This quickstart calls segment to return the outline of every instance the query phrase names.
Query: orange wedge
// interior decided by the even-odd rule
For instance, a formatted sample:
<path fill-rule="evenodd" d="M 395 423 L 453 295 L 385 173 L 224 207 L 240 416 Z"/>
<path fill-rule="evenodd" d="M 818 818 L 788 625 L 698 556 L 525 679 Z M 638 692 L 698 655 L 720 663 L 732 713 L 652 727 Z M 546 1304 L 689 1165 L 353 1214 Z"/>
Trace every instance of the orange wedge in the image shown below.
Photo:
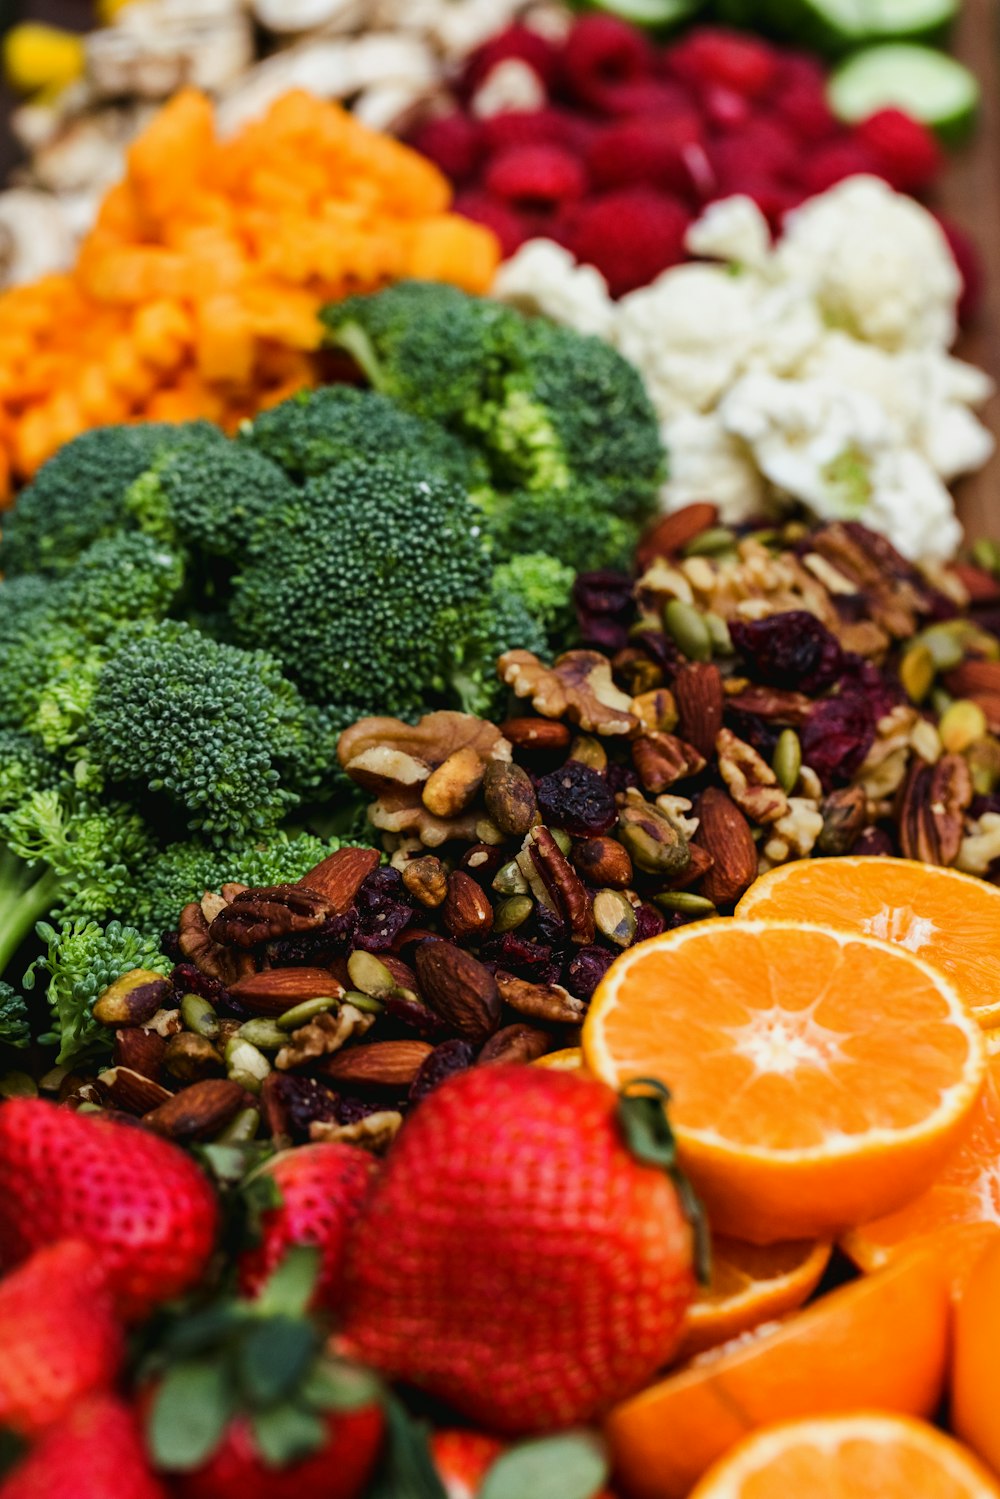
<path fill-rule="evenodd" d="M 948 1352 L 949 1301 L 945 1284 L 930 1256 L 916 1255 L 874 1276 L 860 1279 L 825 1296 L 808 1308 L 701 1355 L 680 1370 L 615 1408 L 605 1423 L 615 1469 L 631 1499 L 681 1499 L 708 1468 L 754 1430 L 778 1420 L 838 1413 L 870 1407 L 917 1415 L 932 1414 L 943 1390 Z"/>
<path fill-rule="evenodd" d="M 535 1061 L 535 1065 L 557 1070 L 570 1071 L 579 1073 L 586 1071 L 584 1064 L 581 1050 L 577 1047 L 561 1049 L 544 1055 Z"/>
<path fill-rule="evenodd" d="M 930 1185 L 960 1138 L 980 1091 L 986 1063 L 982 1032 L 944 975 L 897 946 L 822 926 L 718 919 L 664 934 L 627 951 L 615 961 L 596 991 L 583 1031 L 583 1052 L 590 1072 L 617 1088 L 641 1078 L 660 1078 L 673 1092 L 671 1115 L 680 1157 L 718 1232 L 758 1244 L 805 1238 L 826 1239 L 901 1206 Z"/>
<path fill-rule="evenodd" d="M 952 1283 L 953 1294 L 960 1294 L 968 1273 L 988 1242 L 1000 1231 L 1000 1055 L 989 1056 L 986 1081 L 967 1124 L 963 1138 L 929 1189 L 898 1211 L 856 1229 L 842 1238 L 842 1249 L 864 1270 L 876 1269 L 917 1245 L 930 1245 Z"/>
<path fill-rule="evenodd" d="M 765 1321 L 798 1308 L 807 1300 L 823 1275 L 831 1254 L 831 1244 L 808 1241 L 758 1246 L 719 1236 L 712 1241 L 711 1281 L 688 1309 L 685 1335 L 677 1357 L 683 1359 L 729 1340 Z"/>
<path fill-rule="evenodd" d="M 740 1445 L 732 1454 L 710 1471 L 692 1493 L 690 1499 L 980 1499 L 1000 1499 L 1000 1490 L 974 1457 L 959 1444 L 925 1422 L 873 1411 L 823 1419 L 788 1422 L 763 1430 Z"/>
<path fill-rule="evenodd" d="M 997 1352 L 1000 1347 L 1000 1242 L 1000 1238 L 993 1240 L 979 1257 L 969 1274 L 955 1313 L 952 1382 L 951 1424 L 954 1430 L 996 1473 L 1000 1474 L 1000 1387 L 997 1380 Z"/>
<path fill-rule="evenodd" d="M 796 861 L 768 872 L 746 892 L 735 911 L 738 919 L 808 920 L 863 933 L 897 943 L 944 971 L 984 1028 L 1000 1024 L 1000 888 L 967 874 L 909 860 L 875 857 Z"/>

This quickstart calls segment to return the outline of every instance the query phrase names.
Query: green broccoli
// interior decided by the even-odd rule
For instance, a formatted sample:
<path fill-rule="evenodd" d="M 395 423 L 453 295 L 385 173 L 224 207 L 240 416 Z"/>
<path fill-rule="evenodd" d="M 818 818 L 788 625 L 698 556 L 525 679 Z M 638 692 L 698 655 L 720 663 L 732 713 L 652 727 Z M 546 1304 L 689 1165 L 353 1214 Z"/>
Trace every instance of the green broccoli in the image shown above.
<path fill-rule="evenodd" d="M 25 999 L 6 983 L 0 980 L 0 1045 L 20 1050 L 29 1047 L 31 1039 L 28 1011 Z"/>
<path fill-rule="evenodd" d="M 272 831 L 285 813 L 320 782 L 320 767 L 315 766 L 316 744 L 329 737 L 329 729 L 285 677 L 273 656 L 216 642 L 185 623 L 165 620 L 152 628 L 121 632 L 97 680 L 87 722 L 87 754 L 113 785 L 165 798 L 164 817 L 185 819 L 188 827 L 223 836 Z M 289 766 L 297 768 L 298 782 L 290 785 L 284 777 Z"/>
<path fill-rule="evenodd" d="M 320 477 L 342 463 L 360 460 L 376 462 L 388 457 L 413 459 L 427 463 L 432 470 L 471 491 L 488 483 L 488 470 L 478 454 L 437 423 L 423 420 L 377 392 L 346 386 L 331 386 L 301 392 L 243 425 L 242 439 L 252 444 L 298 482 Z"/>
<path fill-rule="evenodd" d="M 32 990 L 40 973 L 48 974 L 47 997 L 54 1028 L 40 1039 L 44 1042 L 59 1044 L 58 1063 L 65 1064 L 110 1052 L 113 1033 L 93 1019 L 92 1007 L 105 989 L 123 975 L 139 967 L 167 977 L 174 964 L 159 951 L 158 943 L 132 927 L 113 921 L 106 926 L 80 918 L 56 928 L 41 921 L 37 930 L 48 949 L 30 968 L 24 978 L 25 987 Z"/>
<path fill-rule="evenodd" d="M 472 632 L 488 603 L 493 564 L 480 513 L 461 490 L 427 474 L 424 466 L 388 461 L 348 463 L 304 486 L 300 508 L 276 518 L 268 549 L 235 577 L 232 616 L 237 639 L 269 648 L 312 697 L 340 710 L 341 725 L 365 711 L 416 717 L 446 693 L 455 662 L 456 643 Z"/>
<path fill-rule="evenodd" d="M 490 467 L 491 491 L 481 497 L 502 554 L 510 556 L 518 550 L 549 551 L 577 570 L 621 563 L 635 543 L 644 520 L 653 513 L 665 462 L 656 417 L 638 372 L 605 342 L 446 286 L 406 281 L 374 295 L 350 298 L 322 310 L 329 342 L 350 352 L 377 391 L 395 398 L 407 411 L 442 424 L 482 453 Z M 518 513 L 507 519 L 508 503 Z"/>
<path fill-rule="evenodd" d="M 223 435 L 205 421 L 176 426 L 151 423 L 93 429 L 68 443 L 43 465 L 32 484 L 20 494 L 16 507 L 5 517 L 0 545 L 0 570 L 9 578 L 25 573 L 64 574 L 72 570 L 80 553 L 99 538 L 113 535 L 127 523 L 123 503 L 128 488 L 163 452 L 182 445 L 194 435 L 201 442 L 211 433 L 217 442 L 226 443 Z"/>
<path fill-rule="evenodd" d="M 573 570 L 555 557 L 543 552 L 523 552 L 497 567 L 493 580 L 493 593 L 500 598 L 513 596 L 521 600 L 531 616 L 550 636 L 560 635 L 569 627 L 572 613 L 572 591 L 575 575 Z"/>

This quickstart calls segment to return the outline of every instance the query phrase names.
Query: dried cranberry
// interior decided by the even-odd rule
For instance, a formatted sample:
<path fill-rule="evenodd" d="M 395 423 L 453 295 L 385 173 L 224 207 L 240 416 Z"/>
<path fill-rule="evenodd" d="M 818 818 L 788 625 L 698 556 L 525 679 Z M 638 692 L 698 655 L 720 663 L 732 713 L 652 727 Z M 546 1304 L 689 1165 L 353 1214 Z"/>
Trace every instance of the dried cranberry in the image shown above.
<path fill-rule="evenodd" d="M 491 939 L 483 945 L 480 955 L 481 961 L 488 966 L 501 967 L 517 976 L 533 982 L 547 982 L 551 980 L 540 976 L 552 968 L 553 952 L 550 946 L 522 936 L 517 932 L 508 932 Z"/>
<path fill-rule="evenodd" d="M 570 760 L 558 770 L 540 778 L 537 787 L 538 806 L 546 822 L 579 836 L 603 833 L 613 826 L 617 818 L 617 808 L 614 795 L 605 778 L 597 771 L 579 761 Z"/>
<path fill-rule="evenodd" d="M 610 569 L 602 569 L 586 573 L 578 574 L 574 582 L 572 596 L 576 608 L 590 615 L 614 615 L 625 614 L 631 610 L 633 598 L 633 580 L 630 575 Z"/>
<path fill-rule="evenodd" d="M 665 923 L 663 915 L 653 906 L 643 901 L 636 909 L 636 933 L 633 941 L 637 943 L 648 939 L 661 933 L 665 930 Z"/>
<path fill-rule="evenodd" d="M 772 760 L 781 731 L 780 726 L 762 719 L 758 715 L 741 710 L 726 707 L 724 714 L 725 724 L 738 738 L 749 744 L 768 762 Z"/>
<path fill-rule="evenodd" d="M 882 671 L 873 663 L 854 653 L 844 653 L 840 684 L 841 693 L 855 690 L 865 697 L 870 706 L 876 723 L 895 707 L 906 702 L 905 694 L 899 682 Z"/>
<path fill-rule="evenodd" d="M 870 704 L 864 696 L 852 690 L 814 705 L 806 722 L 800 730 L 803 761 L 816 772 L 826 790 L 848 783 L 867 755 L 875 736 L 875 717 Z"/>
<path fill-rule="evenodd" d="M 862 831 L 851 850 L 852 856 L 895 856 L 898 851 L 891 835 L 884 829 L 877 827 L 869 827 Z"/>
<path fill-rule="evenodd" d="M 352 908 L 342 915 L 328 917 L 320 927 L 306 933 L 281 939 L 268 945 L 267 954 L 274 967 L 305 966 L 328 966 L 333 959 L 344 954 L 353 943 L 358 923 L 357 914 Z"/>
<path fill-rule="evenodd" d="M 622 795 L 630 788 L 639 788 L 639 779 L 633 767 L 628 764 L 613 761 L 609 763 L 604 777 L 608 787 L 615 796 Z"/>
<path fill-rule="evenodd" d="M 556 947 L 560 946 L 565 942 L 567 934 L 567 926 L 561 914 L 547 905 L 540 903 L 535 906 L 534 921 L 537 932 L 542 941 Z"/>
<path fill-rule="evenodd" d="M 439 1036 L 445 1028 L 437 1015 L 421 1002 L 403 998 L 398 995 L 388 995 L 383 997 L 383 1018 L 380 1022 L 380 1035 L 384 1029 L 383 1020 L 388 1019 L 406 1030 L 427 1037 Z"/>
<path fill-rule="evenodd" d="M 340 1101 L 336 1094 L 315 1079 L 287 1073 L 274 1073 L 268 1081 L 268 1091 L 275 1098 L 287 1133 L 298 1143 L 308 1141 L 311 1123 L 315 1121 L 332 1122 L 343 1122 L 340 1117 Z"/>
<path fill-rule="evenodd" d="M 467 1041 L 456 1038 L 444 1042 L 435 1048 L 423 1062 L 410 1088 L 409 1103 L 417 1103 L 450 1077 L 469 1068 L 475 1059 L 474 1049 Z"/>
<path fill-rule="evenodd" d="M 389 867 L 374 870 L 362 884 L 355 899 L 357 914 L 357 925 L 353 941 L 354 946 L 370 952 L 387 951 L 414 917 L 414 908 L 408 901 L 399 871 Z"/>
<path fill-rule="evenodd" d="M 176 964 L 181 962 L 183 955 L 180 948 L 178 931 L 174 930 L 160 934 L 159 950 Z"/>
<path fill-rule="evenodd" d="M 631 644 L 642 649 L 663 672 L 668 679 L 672 679 L 682 663 L 682 657 L 678 649 L 663 631 L 645 630 L 630 636 Z"/>
<path fill-rule="evenodd" d="M 205 999 L 217 1010 L 229 1016 L 242 1019 L 250 1018 L 251 1012 L 232 996 L 221 980 L 204 974 L 192 964 L 183 963 L 176 966 L 170 974 L 170 981 L 177 995 L 191 993 Z"/>
<path fill-rule="evenodd" d="M 386 1108 L 385 1100 L 379 1102 L 360 1098 L 356 1096 L 341 1096 L 336 1099 L 336 1121 L 342 1125 L 354 1124 L 376 1112 Z"/>
<path fill-rule="evenodd" d="M 566 985 L 570 992 L 579 998 L 586 1000 L 591 998 L 599 983 L 614 960 L 614 955 L 608 950 L 595 945 L 582 947 L 575 953 L 568 967 L 566 975 Z"/>
<path fill-rule="evenodd" d="M 799 689 L 811 694 L 823 691 L 835 682 L 842 671 L 843 653 L 838 641 L 814 615 L 804 610 L 793 610 L 754 621 L 734 620 L 730 622 L 730 633 L 734 646 L 747 662 L 756 679 L 768 685 Z"/>
<path fill-rule="evenodd" d="M 977 820 L 987 813 L 1000 813 L 1000 793 L 995 792 L 988 794 L 975 795 L 968 810 L 969 819 Z"/>
<path fill-rule="evenodd" d="M 629 640 L 627 623 L 610 617 L 590 615 L 578 610 L 577 619 L 581 643 L 584 647 L 609 655 L 614 655 L 626 646 Z"/>

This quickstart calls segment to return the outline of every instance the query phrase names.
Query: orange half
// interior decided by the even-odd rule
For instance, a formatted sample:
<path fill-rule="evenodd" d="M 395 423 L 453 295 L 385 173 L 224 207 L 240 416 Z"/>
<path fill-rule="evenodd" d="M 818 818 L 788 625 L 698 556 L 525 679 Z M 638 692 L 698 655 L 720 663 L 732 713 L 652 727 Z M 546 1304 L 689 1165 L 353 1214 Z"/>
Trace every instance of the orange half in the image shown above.
<path fill-rule="evenodd" d="M 878 1269 L 916 1245 L 930 1245 L 950 1279 L 954 1294 L 960 1294 L 968 1273 L 988 1242 L 997 1238 L 1000 1230 L 1000 1054 L 989 1057 L 985 1084 L 969 1120 L 962 1139 L 929 1189 L 900 1210 L 861 1226 L 842 1238 L 842 1249 L 864 1270 Z"/>
<path fill-rule="evenodd" d="M 777 1424 L 749 1438 L 707 1474 L 689 1499 L 846 1499 L 1000 1499 L 1000 1488 L 969 1451 L 925 1422 L 877 1411 Z"/>
<path fill-rule="evenodd" d="M 1000 887 L 957 871 L 903 859 L 872 857 L 844 858 L 796 861 L 768 872 L 746 892 L 735 911 L 738 919 L 805 920 L 840 927 L 897 943 L 943 971 L 984 1027 L 1000 1024 Z"/>
<path fill-rule="evenodd" d="M 717 1236 L 712 1241 L 711 1283 L 702 1289 L 686 1314 L 686 1330 L 677 1358 L 684 1359 L 731 1339 L 765 1321 L 780 1316 L 802 1305 L 811 1295 L 826 1269 L 833 1247 L 828 1243 L 805 1241 L 759 1246 Z"/>
<path fill-rule="evenodd" d="M 583 1051 L 588 1070 L 617 1089 L 642 1077 L 659 1079 L 672 1089 L 671 1116 L 680 1156 L 717 1232 L 758 1244 L 805 1238 L 827 1239 L 903 1205 L 930 1185 L 960 1138 L 980 1091 L 986 1063 L 982 1032 L 945 976 L 898 946 L 832 929 L 802 924 L 718 919 L 669 932 L 629 950 L 616 960 L 597 989 L 583 1029 Z"/>

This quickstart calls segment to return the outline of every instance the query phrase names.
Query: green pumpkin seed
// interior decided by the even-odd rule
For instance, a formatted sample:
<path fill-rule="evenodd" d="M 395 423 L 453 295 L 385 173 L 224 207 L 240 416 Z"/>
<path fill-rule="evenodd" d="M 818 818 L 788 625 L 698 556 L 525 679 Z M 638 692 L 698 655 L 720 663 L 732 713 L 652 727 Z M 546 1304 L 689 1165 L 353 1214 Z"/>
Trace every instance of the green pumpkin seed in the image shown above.
<path fill-rule="evenodd" d="M 494 918 L 493 930 L 496 934 L 515 930 L 529 918 L 534 908 L 534 901 L 528 895 L 517 895 L 502 901 L 497 907 Z"/>
<path fill-rule="evenodd" d="M 237 1035 L 263 1051 L 277 1050 L 287 1043 L 287 1033 L 272 1019 L 260 1017 L 251 1019 L 241 1025 Z"/>
<path fill-rule="evenodd" d="M 713 557 L 721 553 L 735 550 L 736 536 L 731 530 L 725 527 L 710 527 L 695 537 L 682 548 L 684 557 L 706 556 Z"/>
<path fill-rule="evenodd" d="M 772 762 L 772 768 L 782 790 L 787 794 L 791 794 L 798 780 L 802 764 L 802 753 L 799 738 L 793 729 L 787 727 L 780 735 L 776 745 Z"/>
<path fill-rule="evenodd" d="M 341 1002 L 339 998 L 332 996 L 319 996 L 300 1002 L 276 1018 L 276 1023 L 284 1032 L 290 1032 L 307 1023 L 319 1015 L 337 1007 Z"/>
<path fill-rule="evenodd" d="M 717 914 L 716 906 L 706 897 L 690 891 L 666 891 L 658 894 L 653 897 L 656 904 L 666 911 L 708 917 Z"/>
<path fill-rule="evenodd" d="M 930 653 L 937 671 L 951 670 L 960 663 L 964 655 L 963 645 L 953 631 L 934 626 L 929 628 L 916 637 L 914 644 L 921 643 Z"/>
<path fill-rule="evenodd" d="M 256 1136 L 260 1122 L 259 1110 L 249 1107 L 239 1111 L 213 1139 L 213 1144 L 237 1144 L 252 1141 Z"/>
<path fill-rule="evenodd" d="M 389 969 L 376 956 L 361 949 L 356 949 L 349 958 L 347 965 L 353 987 L 365 994 L 376 997 L 390 993 L 396 986 L 396 981 Z"/>
<path fill-rule="evenodd" d="M 621 948 L 627 948 L 634 940 L 637 927 L 637 920 L 634 908 L 622 892 L 611 889 L 601 889 L 594 897 L 593 908 L 596 927 L 607 938 Z"/>
<path fill-rule="evenodd" d="M 492 887 L 497 893 L 505 896 L 526 895 L 529 890 L 528 882 L 523 875 L 516 859 L 512 859 L 498 870 L 492 882 Z"/>
<path fill-rule="evenodd" d="M 215 1010 L 207 1000 L 200 996 L 189 993 L 183 996 L 180 1004 L 181 1018 L 186 1029 L 210 1041 L 216 1040 L 219 1033 L 219 1021 Z"/>
<path fill-rule="evenodd" d="M 972 547 L 972 559 L 976 565 L 991 573 L 1000 573 L 1000 548 L 995 541 L 985 537 L 977 540 Z"/>
<path fill-rule="evenodd" d="M 735 654 L 727 622 L 719 615 L 710 611 L 704 615 L 704 620 L 710 636 L 713 652 L 725 656 Z"/>
<path fill-rule="evenodd" d="M 664 608 L 664 627 L 668 635 L 690 661 L 708 662 L 712 655 L 712 641 L 709 629 L 702 614 L 693 606 L 679 599 L 671 599 Z"/>

